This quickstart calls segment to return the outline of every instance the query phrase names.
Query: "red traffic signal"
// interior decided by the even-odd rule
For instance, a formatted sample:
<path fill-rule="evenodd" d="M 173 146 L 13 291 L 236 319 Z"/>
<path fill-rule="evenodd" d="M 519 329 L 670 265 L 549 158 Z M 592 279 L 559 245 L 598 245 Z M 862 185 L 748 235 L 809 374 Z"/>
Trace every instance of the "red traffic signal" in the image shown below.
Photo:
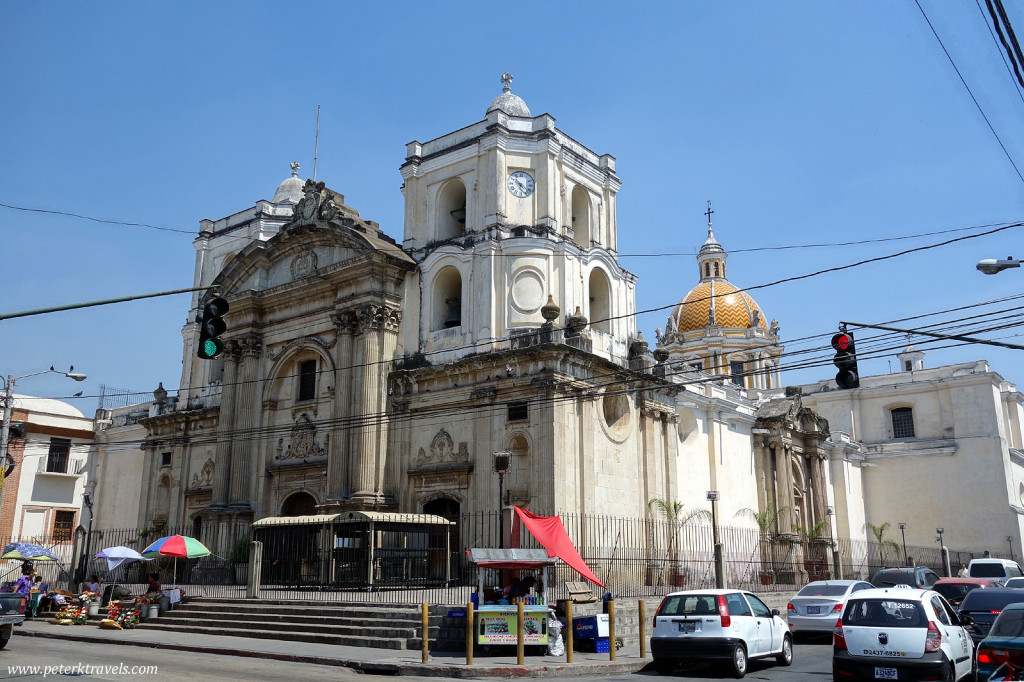
<path fill-rule="evenodd" d="M 851 333 L 841 332 L 832 336 L 831 345 L 837 351 L 832 361 L 839 370 L 835 378 L 837 385 L 840 389 L 859 388 L 859 374 L 854 339 Z"/>

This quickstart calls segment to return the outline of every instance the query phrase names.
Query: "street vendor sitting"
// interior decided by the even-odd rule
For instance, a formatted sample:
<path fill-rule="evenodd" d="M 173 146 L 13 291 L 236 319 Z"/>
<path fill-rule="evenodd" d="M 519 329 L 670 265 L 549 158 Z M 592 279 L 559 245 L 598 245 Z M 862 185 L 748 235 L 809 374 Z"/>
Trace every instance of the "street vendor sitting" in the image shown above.
<path fill-rule="evenodd" d="M 517 598 L 521 598 L 529 595 L 530 591 L 536 583 L 536 579 L 532 576 L 528 576 L 522 579 L 513 577 L 512 581 L 506 591 L 507 598 L 511 601 Z"/>
<path fill-rule="evenodd" d="M 149 584 L 147 589 L 147 593 L 162 592 L 162 586 L 159 580 L 159 574 L 155 572 L 149 574 L 148 579 Z"/>

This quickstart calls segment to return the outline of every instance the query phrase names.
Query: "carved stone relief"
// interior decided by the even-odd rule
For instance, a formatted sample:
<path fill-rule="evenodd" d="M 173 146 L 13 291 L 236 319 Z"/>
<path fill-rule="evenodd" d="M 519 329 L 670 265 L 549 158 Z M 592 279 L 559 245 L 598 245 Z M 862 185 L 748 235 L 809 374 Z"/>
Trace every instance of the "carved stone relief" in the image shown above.
<path fill-rule="evenodd" d="M 330 434 L 325 434 L 324 445 L 320 446 L 316 437 L 316 426 L 307 413 L 302 413 L 297 418 L 291 430 L 290 441 L 286 447 L 283 438 L 279 439 L 276 450 L 277 450 L 276 460 L 301 459 L 326 456 L 329 443 Z"/>
<path fill-rule="evenodd" d="M 212 479 L 215 465 L 213 459 L 209 458 L 205 463 L 199 472 L 193 474 L 190 488 L 195 489 L 212 487 Z"/>
<path fill-rule="evenodd" d="M 429 453 L 422 447 L 418 449 L 416 464 L 420 466 L 430 463 L 459 462 L 465 462 L 469 460 L 468 443 L 460 442 L 457 450 L 450 435 L 442 428 L 434 438 L 430 446 Z"/>

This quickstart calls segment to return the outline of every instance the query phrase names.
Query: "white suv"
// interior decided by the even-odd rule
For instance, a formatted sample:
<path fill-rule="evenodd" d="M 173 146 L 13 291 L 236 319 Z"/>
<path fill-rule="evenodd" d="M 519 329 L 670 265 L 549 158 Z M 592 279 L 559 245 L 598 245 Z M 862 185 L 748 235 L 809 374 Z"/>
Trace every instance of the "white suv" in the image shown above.
<path fill-rule="evenodd" d="M 932 679 L 950 682 L 972 676 L 974 643 L 961 625 L 955 612 L 939 593 L 900 585 L 892 588 L 864 590 L 852 595 L 833 631 L 833 679 L 837 681 L 865 679 L 877 680 Z"/>
<path fill-rule="evenodd" d="M 659 673 L 667 674 L 679 663 L 694 660 L 715 660 L 727 662 L 734 677 L 742 678 L 747 670 L 748 659 L 773 657 L 782 665 L 791 665 L 793 658 L 792 636 L 785 622 L 755 595 L 737 590 L 694 590 L 671 593 L 663 599 L 654 618 L 651 646 L 655 666 Z"/>

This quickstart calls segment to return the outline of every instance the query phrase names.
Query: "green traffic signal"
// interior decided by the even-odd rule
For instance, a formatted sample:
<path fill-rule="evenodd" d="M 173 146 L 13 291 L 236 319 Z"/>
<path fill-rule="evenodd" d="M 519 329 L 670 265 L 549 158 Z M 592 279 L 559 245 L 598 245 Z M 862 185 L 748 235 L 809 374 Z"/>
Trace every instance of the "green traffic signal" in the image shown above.
<path fill-rule="evenodd" d="M 229 308 L 227 301 L 222 298 L 218 297 L 211 300 L 204 305 L 200 327 L 200 333 L 197 351 L 197 357 L 201 359 L 213 359 L 222 353 L 224 349 L 224 342 L 218 338 L 226 329 L 226 324 L 223 318 Z"/>

